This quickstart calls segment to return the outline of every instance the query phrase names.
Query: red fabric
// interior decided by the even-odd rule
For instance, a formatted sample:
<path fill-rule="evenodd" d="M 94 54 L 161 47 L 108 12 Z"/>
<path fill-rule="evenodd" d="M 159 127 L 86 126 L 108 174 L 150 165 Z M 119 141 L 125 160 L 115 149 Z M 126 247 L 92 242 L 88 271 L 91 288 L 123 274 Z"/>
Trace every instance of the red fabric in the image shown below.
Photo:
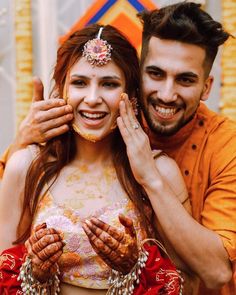
<path fill-rule="evenodd" d="M 133 295 L 178 295 L 180 288 L 180 279 L 175 267 L 172 263 L 169 258 L 164 258 L 161 254 L 158 247 L 155 245 L 150 246 L 150 245 L 145 244 L 144 247 L 149 253 L 145 268 L 142 269 L 140 276 L 140 282 L 138 286 L 134 289 Z M 0 257 L 0 295 L 19 295 L 23 294 L 20 287 L 21 281 L 16 281 L 19 274 L 22 263 L 26 254 L 26 249 L 24 245 L 20 245 L 3 251 Z"/>
<path fill-rule="evenodd" d="M 180 277 L 175 267 L 169 258 L 164 258 L 161 254 L 157 245 L 149 245 L 145 244 L 144 247 L 149 253 L 148 260 L 147 260 L 145 268 L 142 269 L 140 276 L 140 282 L 138 286 L 134 290 L 133 295 L 178 295 L 180 291 L 181 282 L 180 281 Z"/>
<path fill-rule="evenodd" d="M 12 248 L 3 251 L 1 255 L 0 256 L 0 294 L 3 295 L 19 295 L 23 294 L 22 290 L 21 289 L 21 281 L 17 281 L 17 278 L 19 274 L 20 270 L 20 268 L 24 259 L 26 253 L 26 249 L 24 245 L 19 245 Z"/>

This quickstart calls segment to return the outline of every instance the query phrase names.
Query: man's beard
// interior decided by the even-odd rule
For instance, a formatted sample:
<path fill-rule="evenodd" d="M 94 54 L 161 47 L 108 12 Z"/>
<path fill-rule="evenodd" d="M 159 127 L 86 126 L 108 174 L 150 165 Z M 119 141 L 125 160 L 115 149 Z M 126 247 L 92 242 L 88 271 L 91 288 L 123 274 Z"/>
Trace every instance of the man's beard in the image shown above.
<path fill-rule="evenodd" d="M 160 135 L 164 137 L 167 136 L 167 137 L 175 134 L 184 126 L 190 121 L 191 121 L 195 114 L 198 107 L 196 109 L 191 116 L 186 119 L 185 120 L 184 115 L 175 122 L 169 126 L 169 122 L 164 122 L 160 123 L 160 122 L 152 118 L 148 109 L 149 105 L 151 105 L 151 101 L 155 99 L 149 98 L 148 104 L 145 106 L 142 101 L 141 104 L 145 119 L 151 131 L 158 135 Z M 178 108 L 180 107 L 185 109 L 186 107 L 185 105 L 181 105 L 169 104 L 170 107 L 174 107 Z"/>
<path fill-rule="evenodd" d="M 163 136 L 169 136 L 173 135 L 179 131 L 187 122 L 185 122 L 183 117 L 179 120 L 170 126 L 164 124 L 159 122 L 157 122 L 153 119 L 151 117 L 149 113 L 145 108 L 144 111 L 144 115 L 150 129 L 150 130 L 156 134 Z"/>

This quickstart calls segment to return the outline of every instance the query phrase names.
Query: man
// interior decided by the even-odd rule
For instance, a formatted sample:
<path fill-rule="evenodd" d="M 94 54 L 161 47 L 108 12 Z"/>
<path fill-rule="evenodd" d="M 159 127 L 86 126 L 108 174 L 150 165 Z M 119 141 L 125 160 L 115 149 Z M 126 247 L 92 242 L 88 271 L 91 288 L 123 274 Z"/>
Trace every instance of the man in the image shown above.
<path fill-rule="evenodd" d="M 213 77 L 209 75 L 218 48 L 229 36 L 222 28 L 220 24 L 216 22 L 196 4 L 183 2 L 178 4 L 168 6 L 158 11 L 144 12 L 141 16 L 144 25 L 141 61 L 143 88 L 142 106 L 144 115 L 144 123 L 153 148 L 161 149 L 176 160 L 184 176 L 192 207 L 192 216 L 189 216 L 174 195 L 167 202 L 162 198 L 157 199 L 157 212 L 161 235 L 166 247 L 178 267 L 184 270 L 190 280 L 186 280 L 189 284 L 186 288 L 189 295 L 198 293 L 198 276 L 210 290 L 201 284 L 199 294 L 204 295 L 211 294 L 234 294 L 234 290 L 226 285 L 220 293 L 219 289 L 230 280 L 232 273 L 232 264 L 236 257 L 236 133 L 235 125 L 228 120 L 212 112 L 201 102 L 207 99 L 213 82 Z M 41 103 L 40 107 L 42 116 L 38 121 L 41 134 L 45 134 L 42 125 L 47 125 L 46 130 L 51 130 L 62 132 L 66 131 L 66 120 L 65 106 L 53 107 L 48 106 L 44 112 L 44 102 L 35 102 L 35 106 Z M 60 114 L 64 129 L 59 131 L 59 122 L 55 128 L 52 119 L 57 117 L 56 113 Z M 42 90 L 37 87 L 35 98 L 43 97 Z M 31 142 L 40 142 L 39 137 L 31 135 Z M 26 130 L 26 123 L 23 124 L 21 130 Z M 52 132 L 44 141 L 53 136 Z M 33 120 L 31 127 L 35 124 Z"/>
<path fill-rule="evenodd" d="M 143 21 L 143 39 L 141 59 L 143 93 L 142 106 L 146 122 L 149 127 L 148 132 L 153 148 L 159 148 L 176 160 L 184 177 L 192 207 L 192 214 L 198 225 L 192 223 L 184 213 L 183 208 L 172 208 L 173 203 L 165 204 L 159 199 L 159 207 L 165 212 L 164 216 L 160 214 L 159 221 L 165 235 L 179 256 L 190 268 L 193 272 L 199 276 L 210 289 L 217 289 L 229 279 L 222 277 L 228 259 L 233 262 L 236 258 L 236 138 L 236 125 L 210 111 L 201 101 L 207 100 L 213 81 L 213 77 L 209 75 L 219 46 L 228 39 L 229 34 L 223 30 L 222 26 L 215 21 L 196 4 L 183 2 L 175 5 L 171 5 L 157 11 L 145 12 L 140 15 Z M 199 294 L 219 294 L 219 291 L 208 291 L 203 286 Z M 225 286 L 225 294 L 235 294 L 233 289 L 227 291 Z M 174 224 L 174 231 L 167 225 Z"/>

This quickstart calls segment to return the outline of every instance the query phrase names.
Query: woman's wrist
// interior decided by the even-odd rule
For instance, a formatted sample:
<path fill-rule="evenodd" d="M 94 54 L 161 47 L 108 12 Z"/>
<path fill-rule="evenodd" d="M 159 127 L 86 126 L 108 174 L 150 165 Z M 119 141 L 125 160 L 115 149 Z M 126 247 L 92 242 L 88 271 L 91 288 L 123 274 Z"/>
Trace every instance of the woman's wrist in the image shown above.
<path fill-rule="evenodd" d="M 49 271 L 42 270 L 37 266 L 32 264 L 32 274 L 35 279 L 42 283 L 46 282 L 50 279 L 55 275 L 55 272 L 53 273 L 48 270 Z"/>
<path fill-rule="evenodd" d="M 21 287 L 25 295 L 26 294 L 45 294 L 58 295 L 60 291 L 59 269 L 58 266 L 55 273 L 48 276 L 46 271 L 44 276 L 40 273 L 35 272 L 35 265 L 33 268 L 31 259 L 27 256 L 24 263 L 22 265 L 20 269 L 20 273 L 17 280 L 21 281 Z M 36 269 L 38 269 L 37 266 Z"/>

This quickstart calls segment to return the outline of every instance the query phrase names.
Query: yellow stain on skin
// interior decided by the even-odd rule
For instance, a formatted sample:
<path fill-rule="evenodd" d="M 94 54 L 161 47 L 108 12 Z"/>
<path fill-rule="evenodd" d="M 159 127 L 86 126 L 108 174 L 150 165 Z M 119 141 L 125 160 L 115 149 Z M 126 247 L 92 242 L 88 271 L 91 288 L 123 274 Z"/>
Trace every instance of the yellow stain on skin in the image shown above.
<path fill-rule="evenodd" d="M 74 130 L 74 131 L 87 140 L 96 143 L 94 142 L 98 141 L 98 138 L 95 136 L 90 134 L 84 133 L 74 124 L 72 124 L 72 126 Z"/>
<path fill-rule="evenodd" d="M 83 174 L 87 174 L 89 171 L 88 166 L 85 164 L 81 164 L 79 168 L 77 168 L 74 172 L 67 176 L 65 181 L 68 186 L 72 185 L 74 182 L 78 182 L 81 178 L 82 173 Z"/>

